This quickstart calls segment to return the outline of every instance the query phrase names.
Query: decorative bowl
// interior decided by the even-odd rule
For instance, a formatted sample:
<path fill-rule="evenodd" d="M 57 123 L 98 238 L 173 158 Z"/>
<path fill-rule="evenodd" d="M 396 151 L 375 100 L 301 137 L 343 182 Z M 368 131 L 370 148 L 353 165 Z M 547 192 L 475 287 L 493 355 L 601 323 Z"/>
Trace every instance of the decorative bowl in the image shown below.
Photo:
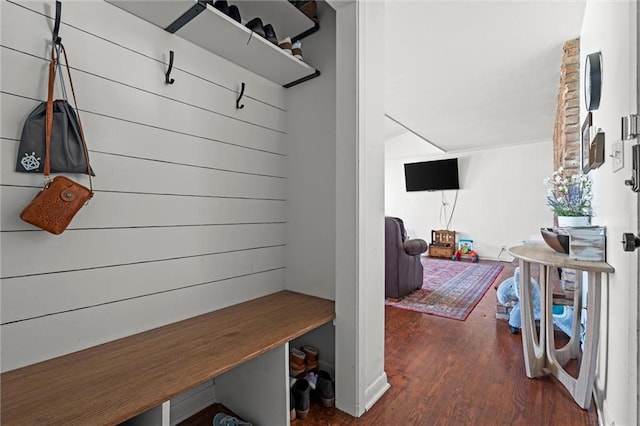
<path fill-rule="evenodd" d="M 551 248 L 556 251 L 560 253 L 569 254 L 569 235 L 559 233 L 553 228 L 540 228 L 541 234 L 546 244 Z"/>

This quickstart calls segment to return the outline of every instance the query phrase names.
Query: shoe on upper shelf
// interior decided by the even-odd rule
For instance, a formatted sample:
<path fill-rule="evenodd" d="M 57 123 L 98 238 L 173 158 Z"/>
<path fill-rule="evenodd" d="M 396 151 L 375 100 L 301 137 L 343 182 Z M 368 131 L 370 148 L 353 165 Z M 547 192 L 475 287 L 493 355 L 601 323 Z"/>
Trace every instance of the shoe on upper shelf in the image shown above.
<path fill-rule="evenodd" d="M 251 19 L 245 26 L 252 31 L 261 36 L 264 38 L 265 37 L 265 33 L 262 21 L 259 17 L 258 17 Z"/>
<path fill-rule="evenodd" d="M 293 0 L 295 1 L 290 0 L 290 2 L 296 7 L 304 14 L 311 19 L 315 19 L 317 14 L 317 4 L 315 0 Z"/>
<path fill-rule="evenodd" d="M 213 7 L 215 8 L 226 15 L 230 14 L 229 13 L 229 6 L 227 1 L 225 0 L 217 0 L 213 3 Z"/>
<path fill-rule="evenodd" d="M 278 42 L 279 47 L 289 54 L 292 55 L 292 45 L 290 37 L 286 37 L 286 38 Z"/>
<path fill-rule="evenodd" d="M 301 41 L 299 39 L 292 44 L 292 52 L 293 56 L 300 60 L 303 60 L 301 45 Z"/>
<path fill-rule="evenodd" d="M 229 7 L 228 14 L 231 18 L 235 20 L 236 22 L 241 23 L 241 17 L 240 12 L 237 6 L 235 5 L 230 5 Z"/>
<path fill-rule="evenodd" d="M 265 38 L 272 43 L 276 45 L 278 45 L 278 41 L 273 26 L 270 24 L 268 24 L 263 27 L 264 28 Z"/>

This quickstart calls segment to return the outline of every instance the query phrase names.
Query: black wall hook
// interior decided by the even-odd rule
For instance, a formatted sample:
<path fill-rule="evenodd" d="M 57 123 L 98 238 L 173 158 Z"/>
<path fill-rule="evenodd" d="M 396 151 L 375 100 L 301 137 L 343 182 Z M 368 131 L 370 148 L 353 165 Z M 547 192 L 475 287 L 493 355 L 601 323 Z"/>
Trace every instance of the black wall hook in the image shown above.
<path fill-rule="evenodd" d="M 165 78 L 165 83 L 170 85 L 174 84 L 175 80 L 173 78 L 169 78 L 172 71 L 174 59 L 174 51 L 170 50 L 169 55 L 170 53 L 169 66 L 169 67 L 166 73 Z"/>
<path fill-rule="evenodd" d="M 245 84 L 243 81 L 241 84 L 241 90 L 239 95 L 236 101 L 236 107 L 237 109 L 241 109 L 244 108 L 244 104 L 242 105 L 240 105 L 240 101 L 242 98 L 244 94 L 245 88 Z"/>
<path fill-rule="evenodd" d="M 53 41 L 54 43 L 59 45 L 61 42 L 61 37 L 59 37 L 59 31 L 61 19 L 61 10 L 62 6 L 61 1 L 56 0 L 56 8 L 54 26 L 52 35 Z"/>

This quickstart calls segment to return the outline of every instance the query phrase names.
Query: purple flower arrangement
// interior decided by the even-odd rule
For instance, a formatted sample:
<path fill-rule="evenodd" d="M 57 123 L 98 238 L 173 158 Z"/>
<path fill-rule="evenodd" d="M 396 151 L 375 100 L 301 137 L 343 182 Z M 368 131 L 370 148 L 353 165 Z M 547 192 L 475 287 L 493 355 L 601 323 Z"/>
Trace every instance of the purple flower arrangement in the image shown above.
<path fill-rule="evenodd" d="M 547 203 L 555 214 L 559 216 L 584 216 L 591 217 L 593 212 L 591 203 L 593 195 L 592 192 L 592 183 L 588 175 L 582 174 L 578 174 L 568 175 L 562 166 L 555 171 L 551 177 L 545 178 L 545 184 L 551 186 L 547 192 Z"/>

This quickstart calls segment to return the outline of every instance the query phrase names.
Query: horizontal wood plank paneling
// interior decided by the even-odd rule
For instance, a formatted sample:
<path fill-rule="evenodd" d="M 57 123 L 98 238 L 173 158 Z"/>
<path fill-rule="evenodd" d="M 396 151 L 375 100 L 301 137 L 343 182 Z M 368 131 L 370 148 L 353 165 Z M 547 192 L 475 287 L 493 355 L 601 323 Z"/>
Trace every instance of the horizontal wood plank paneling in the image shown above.
<path fill-rule="evenodd" d="M 182 165 L 95 153 L 90 154 L 92 166 L 97 176 L 94 180 L 94 190 L 101 191 L 147 192 L 158 194 L 176 194 L 246 198 L 286 199 L 285 179 L 278 177 L 269 177 L 194 167 L 186 167 Z M 31 185 L 42 186 L 42 176 L 28 173 L 18 173 L 14 172 L 16 153 L 15 146 L 3 142 L 0 146 L 1 165 L 0 178 L 5 185 Z M 83 184 L 88 185 L 88 179 L 83 179 Z"/>
<path fill-rule="evenodd" d="M 47 359 L 89 347 L 218 309 L 281 290 L 281 283 L 284 278 L 284 270 L 277 270 L 214 283 L 206 286 L 191 287 L 181 291 L 155 294 L 144 298 L 128 299 L 115 304 L 102 305 L 90 308 L 8 324 L 2 326 L 2 364 L 5 371 L 34 363 L 43 359 Z"/>
<path fill-rule="evenodd" d="M 22 126 L 27 115 L 44 98 L 54 3 L 48 1 L 2 2 L 0 57 L 3 65 L 0 80 L 0 182 L 1 306 L 2 370 L 5 371 L 281 290 L 284 286 L 287 190 L 287 116 L 283 88 L 104 2 L 64 2 L 60 34 L 68 50 L 81 115 L 96 176 L 94 180 L 95 198 L 80 211 L 64 234 L 53 236 L 19 220 L 20 212 L 42 186 L 42 175 L 14 172 Z M 163 83 L 169 50 L 175 50 L 174 86 Z M 235 110 L 235 100 L 241 81 L 247 84 L 242 110 Z M 86 175 L 70 175 L 84 185 L 89 184 Z"/>
<path fill-rule="evenodd" d="M 285 211 L 286 202 L 282 201 L 207 197 L 194 197 L 178 195 L 168 196 L 148 194 L 100 192 L 74 219 L 70 229 L 78 229 L 99 227 L 104 228 L 147 227 L 162 226 L 192 226 L 206 224 L 282 223 L 286 220 Z M 2 187 L 0 210 L 1 216 L 1 228 L 6 231 L 37 230 L 33 226 L 22 221 L 19 217 L 20 212 L 38 190 L 34 188 L 12 187 Z"/>
<path fill-rule="evenodd" d="M 281 176 L 286 163 L 286 156 L 280 154 L 213 139 L 140 124 L 89 113 L 84 113 L 81 118 L 84 126 L 87 130 L 87 140 L 91 152 L 101 152 L 206 167 L 271 176 Z M 20 140 L 23 124 L 27 116 L 40 102 L 14 95 L 0 93 L 0 100 L 6 111 L 0 118 L 1 137 L 10 140 Z M 145 137 L 134 137 L 140 133 Z"/>
<path fill-rule="evenodd" d="M 168 128 L 184 133 L 198 135 L 212 135 L 216 139 L 273 152 L 282 152 L 284 148 L 283 137 L 284 131 L 277 129 L 277 122 L 258 125 L 217 114 L 211 105 L 199 105 L 194 102 L 189 103 L 181 102 L 140 89 L 132 85 L 124 85 L 87 72 L 72 70 L 72 76 L 80 110 L 155 127 Z M 9 88 L 2 91 L 34 99 L 45 99 L 47 74 L 44 69 L 47 61 L 6 48 L 2 48 L 2 63 L 10 62 L 12 66 L 3 71 L 3 83 Z M 100 93 L 100 96 L 86 96 L 93 91 Z M 60 91 L 56 91 L 56 96 L 60 97 Z M 87 134 L 92 135 L 88 128 Z"/>
<path fill-rule="evenodd" d="M 4 279 L 3 286 L 1 320 L 2 324 L 100 305 L 148 295 L 210 284 L 250 274 L 254 274 L 284 268 L 284 246 L 275 246 L 266 248 L 214 253 L 166 260 L 160 259 L 138 263 L 104 267 L 68 272 Z M 57 295 L 55 299 L 41 298 L 51 287 L 55 287 Z"/>
<path fill-rule="evenodd" d="M 213 252 L 249 249 L 274 245 L 281 245 L 285 243 L 284 230 L 286 224 L 251 224 L 247 225 L 209 225 L 181 227 L 135 228 L 76 230 L 69 230 L 56 237 L 43 231 L 29 232 L 9 232 L 3 234 L 3 242 L 6 247 L 13 247 L 18 249 L 3 251 L 3 278 L 19 276 L 40 274 L 124 264 L 199 255 Z M 21 245 L 28 249 L 28 256 L 20 249 Z"/>

